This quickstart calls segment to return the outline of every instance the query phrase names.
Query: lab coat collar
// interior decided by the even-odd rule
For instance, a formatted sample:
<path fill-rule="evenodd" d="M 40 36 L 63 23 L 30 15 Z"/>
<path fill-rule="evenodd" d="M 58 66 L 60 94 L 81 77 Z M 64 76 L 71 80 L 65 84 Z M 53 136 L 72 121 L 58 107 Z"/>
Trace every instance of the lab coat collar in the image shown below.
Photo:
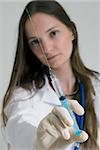
<path fill-rule="evenodd" d="M 47 77 L 45 77 L 45 84 L 43 88 L 42 87 L 41 92 L 43 92 L 45 96 L 44 96 L 43 100 L 44 102 L 52 105 L 56 105 L 60 106 L 61 104 L 61 103 L 58 97 L 55 92 L 50 85 Z"/>

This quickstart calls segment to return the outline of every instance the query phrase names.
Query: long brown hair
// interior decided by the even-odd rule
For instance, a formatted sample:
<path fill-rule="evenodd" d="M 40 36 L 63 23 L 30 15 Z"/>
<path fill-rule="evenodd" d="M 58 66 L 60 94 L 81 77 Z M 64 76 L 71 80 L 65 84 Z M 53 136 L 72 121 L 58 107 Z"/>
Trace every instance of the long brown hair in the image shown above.
<path fill-rule="evenodd" d="M 83 149 L 98 149 L 98 146 L 96 141 L 97 139 L 97 120 L 94 108 L 93 99 L 93 95 L 95 95 L 95 93 L 91 80 L 91 76 L 96 78 L 96 77 L 98 73 L 94 71 L 87 68 L 82 61 L 82 60 L 79 53 L 78 38 L 77 30 L 75 24 L 66 13 L 63 8 L 59 3 L 55 1 L 50 0 L 52 1 L 42 0 L 44 1 L 33 1 L 31 2 L 26 6 L 31 16 L 36 13 L 41 12 L 48 14 L 53 16 L 59 20 L 69 28 L 73 33 L 75 38 L 73 41 L 73 51 L 71 57 L 71 63 L 73 71 L 76 77 L 80 79 L 84 85 L 85 93 L 86 104 L 85 105 L 86 112 L 85 117 L 85 124 L 84 128 L 89 135 L 89 139 L 85 142 L 82 145 Z M 25 8 L 22 15 L 19 23 L 19 27 L 18 40 L 16 52 L 14 65 L 13 68 L 10 82 L 6 93 L 4 97 L 3 103 L 2 114 L 5 125 L 6 123 L 6 116 L 4 112 L 4 109 L 9 102 L 12 91 L 17 87 L 22 87 L 26 89 L 31 90 L 32 84 L 33 79 L 37 88 L 42 88 L 45 83 L 44 77 L 45 73 L 48 77 L 49 76 L 49 72 L 48 67 L 44 66 L 36 57 L 31 51 L 26 38 L 25 33 L 25 26 L 26 20 L 30 18 L 27 14 L 26 10 Z"/>

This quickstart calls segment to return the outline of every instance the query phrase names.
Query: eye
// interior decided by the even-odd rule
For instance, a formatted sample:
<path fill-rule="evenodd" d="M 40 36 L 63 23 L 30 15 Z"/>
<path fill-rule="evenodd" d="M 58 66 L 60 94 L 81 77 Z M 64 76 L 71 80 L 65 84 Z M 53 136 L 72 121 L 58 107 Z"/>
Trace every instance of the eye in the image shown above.
<path fill-rule="evenodd" d="M 38 39 L 34 39 L 29 42 L 31 45 L 32 46 L 37 47 L 35 46 L 39 46 L 39 40 Z"/>
<path fill-rule="evenodd" d="M 50 33 L 50 37 L 52 37 L 52 38 L 56 36 L 58 35 L 56 34 L 60 31 L 56 30 L 51 32 Z"/>

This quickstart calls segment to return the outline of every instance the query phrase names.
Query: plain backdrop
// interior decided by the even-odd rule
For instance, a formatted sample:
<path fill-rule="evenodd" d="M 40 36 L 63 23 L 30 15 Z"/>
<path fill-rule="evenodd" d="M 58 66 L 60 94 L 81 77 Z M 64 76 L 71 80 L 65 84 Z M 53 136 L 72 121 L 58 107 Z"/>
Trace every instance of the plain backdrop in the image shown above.
<path fill-rule="evenodd" d="M 99 44 L 100 38 L 100 1 L 98 0 L 69 0 L 71 1 L 66 0 L 62 1 L 63 0 L 59 0 L 64 7 L 73 21 L 75 22 L 78 30 L 79 36 L 80 53 L 83 60 L 86 65 L 90 68 L 99 71 L 100 69 L 100 42 Z M 28 1 L 29 0 L 4 0 L 0 0 L 0 102 L 2 101 L 3 97 L 8 85 L 10 77 L 14 59 L 14 56 L 16 48 L 17 37 L 18 29 L 18 23 L 21 15 L 25 6 Z"/>
<path fill-rule="evenodd" d="M 90 68 L 99 71 L 100 69 L 100 42 L 99 44 L 100 38 L 100 0 L 67 0 L 61 1 L 63 0 L 59 0 L 64 7 L 74 22 L 76 23 L 79 35 L 80 54 L 85 64 Z M 3 97 L 9 83 L 12 68 L 16 49 L 17 38 L 18 28 L 18 23 L 23 10 L 26 4 L 29 0 L 0 0 L 0 102 L 2 102 Z M 5 140 L 2 133 L 0 128 L 0 150 L 6 150 L 6 145 Z"/>

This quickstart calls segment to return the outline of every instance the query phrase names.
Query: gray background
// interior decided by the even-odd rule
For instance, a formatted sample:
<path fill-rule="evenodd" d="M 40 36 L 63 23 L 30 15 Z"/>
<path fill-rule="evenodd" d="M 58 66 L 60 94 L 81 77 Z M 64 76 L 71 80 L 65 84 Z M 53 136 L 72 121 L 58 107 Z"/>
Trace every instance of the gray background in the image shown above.
<path fill-rule="evenodd" d="M 69 15 L 76 24 L 78 29 L 80 50 L 81 56 L 85 64 L 92 69 L 99 71 L 100 69 L 100 42 L 99 44 L 100 38 L 100 1 L 98 0 L 69 0 L 71 1 L 65 0 L 64 2 L 61 0 L 57 0 L 60 1 L 68 13 Z M 28 1 L 29 0 L 3 0 L 1 1 L 0 2 L 0 102 L 2 102 L 3 97 L 9 82 L 12 66 L 13 64 L 15 51 L 16 45 L 17 39 L 16 41 L 17 36 L 18 26 L 19 19 L 24 8 L 24 7 Z M 0 136 L 0 149 L 5 150 L 3 139 L 1 133 Z"/>

